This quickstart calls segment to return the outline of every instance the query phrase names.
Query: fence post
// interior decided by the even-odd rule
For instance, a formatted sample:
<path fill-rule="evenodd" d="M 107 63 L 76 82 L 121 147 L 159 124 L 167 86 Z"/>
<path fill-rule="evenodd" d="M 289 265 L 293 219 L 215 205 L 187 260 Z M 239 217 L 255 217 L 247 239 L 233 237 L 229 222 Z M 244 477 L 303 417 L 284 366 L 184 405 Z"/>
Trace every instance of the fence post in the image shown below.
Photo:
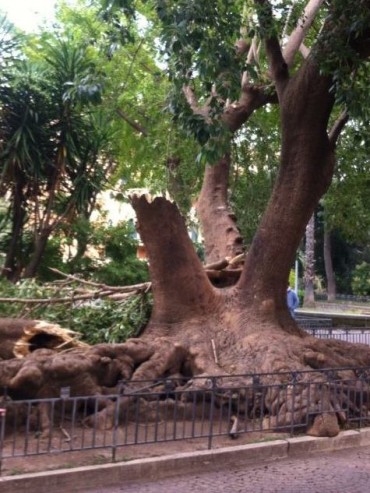
<path fill-rule="evenodd" d="M 216 379 L 215 377 L 211 377 L 211 396 L 210 413 L 209 420 L 210 418 L 209 430 L 208 445 L 208 449 L 212 449 L 213 429 L 214 409 L 215 403 L 215 399 L 216 383 Z"/>
<path fill-rule="evenodd" d="M 5 408 L 4 408 L 0 408 L 0 477 L 2 473 L 3 452 L 4 441 L 5 433 L 6 410 Z"/>
<path fill-rule="evenodd" d="M 118 441 L 117 436 L 119 424 L 119 419 L 121 400 L 125 392 L 125 382 L 124 380 L 120 380 L 118 384 L 118 391 L 117 395 L 115 408 L 114 415 L 113 438 L 112 436 L 112 462 L 116 462 L 116 457 L 117 445 Z"/>
<path fill-rule="evenodd" d="M 291 379 L 292 391 L 291 400 L 292 398 L 291 407 L 292 411 L 291 412 L 291 421 L 290 432 L 290 436 L 294 435 L 295 424 L 294 420 L 295 412 L 294 414 L 295 406 L 296 390 L 296 386 L 298 379 L 298 375 L 297 371 L 292 371 L 291 374 Z"/>

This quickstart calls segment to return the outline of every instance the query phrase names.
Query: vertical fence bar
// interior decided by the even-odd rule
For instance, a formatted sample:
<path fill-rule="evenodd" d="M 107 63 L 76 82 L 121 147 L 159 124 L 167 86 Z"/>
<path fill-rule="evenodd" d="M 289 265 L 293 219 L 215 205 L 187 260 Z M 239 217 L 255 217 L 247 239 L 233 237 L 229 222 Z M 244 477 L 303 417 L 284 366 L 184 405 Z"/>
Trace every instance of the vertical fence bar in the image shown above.
<path fill-rule="evenodd" d="M 294 435 L 295 424 L 294 419 L 295 421 L 295 399 L 297 379 L 297 372 L 292 372 L 292 381 L 291 410 L 291 419 L 290 436 Z M 288 389 L 288 384 L 287 387 Z"/>
<path fill-rule="evenodd" d="M 210 412 L 209 419 L 210 421 L 209 425 L 208 446 L 208 450 L 212 449 L 213 429 L 214 410 L 215 400 L 216 382 L 216 378 L 212 376 L 211 383 L 211 397 Z"/>
<path fill-rule="evenodd" d="M 2 474 L 3 452 L 5 433 L 6 411 L 6 409 L 4 408 L 0 408 L 0 477 Z"/>
<path fill-rule="evenodd" d="M 112 446 L 112 456 L 111 458 L 112 462 L 116 462 L 117 441 L 117 436 L 119 424 L 120 399 L 120 395 L 118 395 L 116 399 L 116 403 L 114 413 L 114 423 L 113 427 Z"/>

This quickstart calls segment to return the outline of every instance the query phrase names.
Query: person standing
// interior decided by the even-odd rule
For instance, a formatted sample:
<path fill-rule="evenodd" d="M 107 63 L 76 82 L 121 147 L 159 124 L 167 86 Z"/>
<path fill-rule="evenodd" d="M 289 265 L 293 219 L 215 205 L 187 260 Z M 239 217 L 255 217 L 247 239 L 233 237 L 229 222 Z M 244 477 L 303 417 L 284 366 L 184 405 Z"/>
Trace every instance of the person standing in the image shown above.
<path fill-rule="evenodd" d="M 298 297 L 294 290 L 292 290 L 289 283 L 288 282 L 287 295 L 287 302 L 288 308 L 291 314 L 292 318 L 295 318 L 295 311 L 297 307 L 298 309 L 299 303 Z"/>

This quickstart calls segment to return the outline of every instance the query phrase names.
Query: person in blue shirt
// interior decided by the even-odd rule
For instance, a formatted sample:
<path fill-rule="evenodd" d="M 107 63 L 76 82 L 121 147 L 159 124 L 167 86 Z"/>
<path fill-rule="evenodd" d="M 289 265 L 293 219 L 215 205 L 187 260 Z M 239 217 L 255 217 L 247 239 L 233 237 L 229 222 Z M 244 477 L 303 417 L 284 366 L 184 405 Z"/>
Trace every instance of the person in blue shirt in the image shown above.
<path fill-rule="evenodd" d="M 299 302 L 297 294 L 291 288 L 289 283 L 288 282 L 287 295 L 287 305 L 292 317 L 295 318 L 295 309 L 299 306 Z"/>

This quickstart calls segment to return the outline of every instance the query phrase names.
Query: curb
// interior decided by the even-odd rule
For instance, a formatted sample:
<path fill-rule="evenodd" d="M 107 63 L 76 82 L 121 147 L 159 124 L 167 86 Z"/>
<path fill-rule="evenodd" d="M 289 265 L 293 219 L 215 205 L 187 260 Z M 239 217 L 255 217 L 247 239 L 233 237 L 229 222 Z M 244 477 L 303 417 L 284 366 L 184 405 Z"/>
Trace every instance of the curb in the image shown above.
<path fill-rule="evenodd" d="M 370 427 L 359 430 L 350 430 L 341 432 L 338 436 L 331 438 L 316 438 L 308 436 L 290 438 L 282 440 L 229 447 L 219 449 L 182 453 L 159 457 L 135 460 L 98 466 L 90 466 L 28 474 L 0 477 L 0 493 L 14 493 L 14 491 L 27 491 L 27 493 L 64 493 L 69 490 L 75 492 L 121 485 L 129 482 L 152 481 L 178 476 L 254 464 L 264 461 L 297 457 L 315 453 L 324 452 L 370 445 Z"/>

